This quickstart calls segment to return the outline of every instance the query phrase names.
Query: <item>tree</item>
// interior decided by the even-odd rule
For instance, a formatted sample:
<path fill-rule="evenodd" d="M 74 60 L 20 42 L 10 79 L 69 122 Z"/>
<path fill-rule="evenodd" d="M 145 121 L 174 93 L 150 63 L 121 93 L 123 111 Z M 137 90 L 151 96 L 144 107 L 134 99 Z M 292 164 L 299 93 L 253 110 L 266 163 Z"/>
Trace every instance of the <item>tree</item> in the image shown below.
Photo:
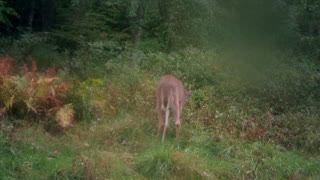
<path fill-rule="evenodd" d="M 8 7 L 5 1 L 4 0 L 0 0 L 0 27 L 1 27 L 5 28 L 3 29 L 0 28 L 0 32 L 2 31 L 6 31 L 6 28 L 8 28 L 8 26 L 12 26 L 11 22 L 9 18 L 11 16 L 19 17 L 18 13 L 12 8 Z M 3 26 L 1 25 L 2 23 L 3 25 Z"/>
<path fill-rule="evenodd" d="M 134 0 L 136 1 L 131 1 L 131 6 L 129 14 L 132 20 L 131 21 L 133 32 L 132 31 L 133 37 L 133 41 L 135 45 L 136 49 L 141 41 L 143 29 L 142 28 L 144 25 L 144 21 L 145 11 L 146 5 L 145 0 Z"/>

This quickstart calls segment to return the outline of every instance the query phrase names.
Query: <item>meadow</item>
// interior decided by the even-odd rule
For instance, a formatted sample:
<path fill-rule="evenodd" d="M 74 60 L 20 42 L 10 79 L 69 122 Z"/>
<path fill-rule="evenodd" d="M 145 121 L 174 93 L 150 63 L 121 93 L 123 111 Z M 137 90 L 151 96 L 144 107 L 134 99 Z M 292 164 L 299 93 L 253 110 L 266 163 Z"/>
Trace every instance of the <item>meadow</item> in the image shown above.
<path fill-rule="evenodd" d="M 66 65 L 56 67 L 60 70 L 53 76 L 48 76 L 48 70 L 34 67 L 36 63 L 23 73 L 12 70 L 12 74 L 4 76 L 7 80 L 19 84 L 8 86 L 15 91 L 6 90 L 6 83 L 3 83 L 2 93 L 20 93 L 19 88 L 29 89 L 31 93 L 18 94 L 9 98 L 8 112 L 1 117 L 1 154 L 0 173 L 1 179 L 214 179 L 317 179 L 320 175 L 319 142 L 318 110 L 311 107 L 317 103 L 314 98 L 307 101 L 296 101 L 297 96 L 304 96 L 297 87 L 301 87 L 300 82 L 313 84 L 308 75 L 295 77 L 295 81 L 287 80 L 300 71 L 301 63 L 287 68 L 285 56 L 277 65 L 264 70 L 250 72 L 234 67 L 239 67 L 237 63 L 224 63 L 228 57 L 213 51 L 203 52 L 193 47 L 176 53 L 145 53 L 138 51 L 124 52 L 100 66 L 99 71 L 88 65 L 85 71 L 72 70 Z M 187 100 L 182 117 L 181 138 L 176 140 L 174 122 L 170 120 L 170 125 L 164 144 L 157 135 L 157 117 L 155 105 L 155 88 L 160 77 L 168 72 L 176 75 L 184 81 L 186 87 L 191 87 L 193 91 L 191 98 Z M 53 88 L 56 92 L 55 97 L 64 105 L 72 104 L 72 110 L 65 109 L 60 118 L 53 114 L 56 105 L 46 98 Z M 94 61 L 95 55 L 80 56 L 77 61 L 85 63 Z M 37 79 L 36 84 L 27 80 L 29 75 Z M 59 91 L 60 84 L 69 84 L 63 90 Z M 303 67 L 309 70 L 304 73 L 313 73 L 312 67 Z M 50 77 L 54 77 L 53 81 L 45 81 Z M 55 55 L 59 58 L 64 56 L 60 54 Z M 49 83 L 42 84 L 42 80 Z M 280 86 L 283 82 L 287 86 Z M 270 79 L 266 81 L 261 78 Z M 272 73 L 268 72 L 272 68 Z"/>

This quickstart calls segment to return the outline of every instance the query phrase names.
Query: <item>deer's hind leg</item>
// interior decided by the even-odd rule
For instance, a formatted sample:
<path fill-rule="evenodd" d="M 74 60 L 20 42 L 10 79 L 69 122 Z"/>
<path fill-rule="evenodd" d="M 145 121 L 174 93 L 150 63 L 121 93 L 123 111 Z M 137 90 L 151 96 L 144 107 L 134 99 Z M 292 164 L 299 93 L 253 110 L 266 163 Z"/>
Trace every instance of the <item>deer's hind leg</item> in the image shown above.
<path fill-rule="evenodd" d="M 173 108 L 174 113 L 173 113 L 175 121 L 176 135 L 176 139 L 179 139 L 180 133 L 181 122 L 180 118 L 181 114 L 181 109 L 180 104 L 177 99 L 174 103 L 174 110 Z"/>
<path fill-rule="evenodd" d="M 161 133 L 162 134 L 164 126 L 164 115 L 163 117 L 164 113 L 159 107 L 158 109 L 158 131 L 157 135 L 158 137 Z"/>
<path fill-rule="evenodd" d="M 166 131 L 169 125 L 169 112 L 170 114 L 169 106 L 167 106 L 165 112 L 165 116 L 164 127 L 163 131 L 162 142 L 164 142 Z"/>

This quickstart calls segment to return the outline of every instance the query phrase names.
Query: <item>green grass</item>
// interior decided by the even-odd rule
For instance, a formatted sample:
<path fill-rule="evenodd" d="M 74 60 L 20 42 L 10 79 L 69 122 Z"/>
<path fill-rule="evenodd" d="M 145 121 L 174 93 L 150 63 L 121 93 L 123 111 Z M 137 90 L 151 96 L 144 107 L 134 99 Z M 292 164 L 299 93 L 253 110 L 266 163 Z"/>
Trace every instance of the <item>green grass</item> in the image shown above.
<path fill-rule="evenodd" d="M 51 137 L 42 131 L 38 129 L 31 128 L 24 130 L 23 134 L 22 134 L 9 136 L 2 134 L 0 138 L 1 146 L 1 157 L 0 164 L 1 170 L 0 177 L 4 179 L 17 178 L 17 179 L 26 178 L 32 179 L 34 177 L 45 178 L 57 172 L 61 169 L 66 169 L 71 167 L 72 162 L 75 151 L 69 148 L 65 143 L 61 142 L 57 142 L 57 139 Z"/>
<path fill-rule="evenodd" d="M 79 124 L 72 129 L 57 135 L 51 135 L 40 126 L 31 126 L 22 128 L 15 131 L 2 131 L 0 138 L 0 179 L 32 179 L 36 177 L 40 179 L 102 179 L 106 178 L 115 179 L 243 179 L 287 179 L 291 177 L 299 179 L 315 179 L 320 177 L 320 161 L 319 154 L 309 154 L 296 150 L 288 150 L 276 144 L 259 141 L 250 141 L 224 136 L 216 137 L 209 131 L 196 124 L 184 123 L 181 140 L 177 142 L 174 136 L 174 128 L 170 128 L 166 141 L 162 144 L 160 138 L 155 136 L 155 130 L 149 130 L 157 127 L 152 124 L 146 124 L 147 120 L 128 115 L 119 117 L 115 120 Z"/>

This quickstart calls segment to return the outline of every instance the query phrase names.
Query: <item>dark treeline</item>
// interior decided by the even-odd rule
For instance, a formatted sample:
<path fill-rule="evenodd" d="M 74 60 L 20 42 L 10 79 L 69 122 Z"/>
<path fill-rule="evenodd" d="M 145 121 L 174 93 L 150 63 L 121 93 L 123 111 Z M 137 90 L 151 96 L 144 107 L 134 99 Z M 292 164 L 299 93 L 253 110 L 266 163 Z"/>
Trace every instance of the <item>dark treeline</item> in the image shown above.
<path fill-rule="evenodd" d="M 245 39 L 250 41 L 264 43 L 263 37 L 282 43 L 286 46 L 297 47 L 304 52 L 318 59 L 319 55 L 317 49 L 319 43 L 320 25 L 320 2 L 313 0 L 297 0 L 293 1 L 283 0 L 261 1 L 248 0 L 239 2 L 234 0 L 221 1 L 211 0 L 198 1 L 190 0 L 153 0 L 149 1 L 143 0 L 73 0 L 18 0 L 14 1 L 0 0 L 0 32 L 2 37 L 17 35 L 26 32 L 50 32 L 58 38 L 79 42 L 79 40 L 90 41 L 103 38 L 108 39 L 114 38 L 118 40 L 132 41 L 137 47 L 143 40 L 155 40 L 163 50 L 171 50 L 189 45 L 200 46 L 217 46 L 234 40 L 240 37 L 241 43 Z"/>

